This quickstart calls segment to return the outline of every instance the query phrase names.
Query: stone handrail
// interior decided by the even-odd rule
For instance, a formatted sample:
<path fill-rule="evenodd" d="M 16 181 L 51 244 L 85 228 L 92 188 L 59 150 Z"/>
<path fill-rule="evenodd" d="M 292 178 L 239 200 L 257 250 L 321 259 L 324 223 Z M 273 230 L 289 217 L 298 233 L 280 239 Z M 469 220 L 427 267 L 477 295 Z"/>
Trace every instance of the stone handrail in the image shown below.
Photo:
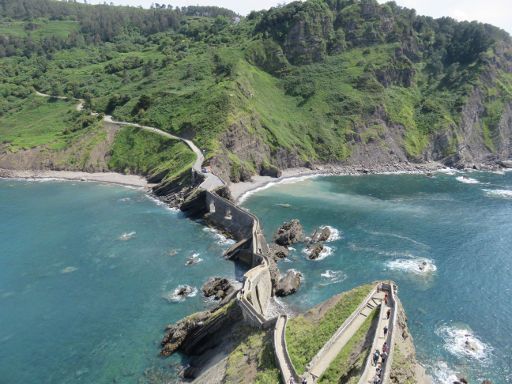
<path fill-rule="evenodd" d="M 284 383 L 287 384 L 290 382 L 290 378 L 293 378 L 298 383 L 300 379 L 292 362 L 287 348 L 286 337 L 286 327 L 288 319 L 287 315 L 280 315 L 277 319 L 274 330 L 274 336 L 273 338 L 275 355 L 280 372 Z"/>
<path fill-rule="evenodd" d="M 395 296 L 395 291 L 396 285 L 391 283 L 390 286 L 390 298 L 393 304 L 392 315 L 392 321 L 389 327 L 388 334 L 388 338 L 389 352 L 388 357 L 385 364 L 383 368 L 384 372 L 382 383 L 386 384 L 390 382 L 390 377 L 391 369 L 393 361 L 393 357 L 395 346 L 396 333 L 395 330 L 398 316 L 397 303 Z"/>
<path fill-rule="evenodd" d="M 394 325 L 396 321 L 396 302 L 394 294 L 394 284 L 390 283 L 383 283 L 380 289 L 391 292 L 388 298 L 391 305 L 392 316 L 390 323 L 388 320 L 388 331 L 386 341 L 389 347 L 388 357 L 382 367 L 382 383 L 390 382 L 389 381 L 390 370 L 392 359 L 394 349 L 393 344 L 395 336 L 394 329 Z M 369 355 L 365 364 L 365 368 L 358 383 L 359 384 L 368 384 L 367 377 L 369 371 L 372 365 L 373 353 L 376 349 L 380 349 L 378 344 L 379 334 L 382 330 L 379 326 L 376 331 Z M 383 307 L 381 303 L 380 308 L 380 312 L 379 317 L 382 313 Z"/>
<path fill-rule="evenodd" d="M 329 350 L 336 341 L 340 336 L 352 323 L 366 306 L 375 294 L 380 283 L 379 285 L 378 283 L 366 297 L 365 299 L 349 317 L 343 323 L 337 330 L 334 335 L 330 338 L 308 364 L 306 368 L 308 371 L 318 363 L 323 357 L 327 350 Z"/>

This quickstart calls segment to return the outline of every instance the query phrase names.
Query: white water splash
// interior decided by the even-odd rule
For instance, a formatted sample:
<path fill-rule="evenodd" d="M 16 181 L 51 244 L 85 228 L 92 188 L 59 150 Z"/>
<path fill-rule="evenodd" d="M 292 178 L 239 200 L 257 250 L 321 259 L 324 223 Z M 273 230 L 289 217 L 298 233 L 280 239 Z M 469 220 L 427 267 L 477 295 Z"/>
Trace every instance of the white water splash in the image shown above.
<path fill-rule="evenodd" d="M 386 265 L 389 269 L 394 270 L 398 270 L 412 273 L 420 275 L 434 273 L 437 269 L 434 263 L 431 259 L 421 258 L 414 258 L 412 259 L 398 259 L 386 262 Z"/>
<path fill-rule="evenodd" d="M 345 280 L 346 280 L 347 276 L 343 271 L 339 270 L 326 270 L 325 272 L 321 273 L 321 277 L 324 279 L 320 285 L 324 286 L 341 282 Z"/>
<path fill-rule="evenodd" d="M 203 259 L 199 257 L 199 253 L 194 253 L 188 258 L 185 264 L 187 266 L 194 265 L 199 263 L 203 261 Z"/>
<path fill-rule="evenodd" d="M 167 292 L 162 295 L 164 299 L 170 302 L 182 302 L 186 300 L 186 298 L 192 297 L 196 296 L 198 291 L 196 287 L 193 287 L 189 285 L 180 285 L 171 292 Z"/>
<path fill-rule="evenodd" d="M 454 370 L 449 367 L 447 363 L 443 361 L 439 361 L 432 369 L 435 381 L 435 383 L 442 384 L 452 384 L 458 381 L 459 379 L 457 374 Z"/>
<path fill-rule="evenodd" d="M 119 240 L 123 241 L 127 241 L 133 239 L 135 237 L 136 233 L 137 232 L 133 231 L 131 232 L 123 233 L 119 238 Z"/>
<path fill-rule="evenodd" d="M 74 272 L 79 269 L 77 267 L 69 266 L 64 268 L 61 271 L 62 274 L 66 274 Z"/>
<path fill-rule="evenodd" d="M 456 178 L 456 180 L 462 183 L 469 184 L 477 184 L 481 183 L 477 180 L 476 179 L 465 176 L 460 176 Z"/>
<path fill-rule="evenodd" d="M 216 240 L 216 243 L 221 246 L 229 246 L 235 244 L 235 240 L 229 238 L 216 229 L 208 227 L 203 227 L 203 231 L 207 232 L 213 235 L 213 236 Z"/>
<path fill-rule="evenodd" d="M 459 326 L 442 325 L 436 329 L 436 334 L 442 338 L 444 342 L 444 348 L 455 356 L 460 357 L 469 358 L 477 360 L 484 361 L 488 359 L 492 351 L 492 347 L 479 339 L 468 326 L 457 325 Z"/>
<path fill-rule="evenodd" d="M 511 199 L 512 199 L 512 190 L 500 189 L 490 190 L 492 189 L 483 189 L 487 196 L 496 198 Z"/>
<path fill-rule="evenodd" d="M 341 239 L 342 237 L 341 231 L 331 226 L 327 225 L 325 226 L 320 226 L 320 229 L 328 228 L 330 231 L 330 235 L 326 242 L 333 242 Z"/>

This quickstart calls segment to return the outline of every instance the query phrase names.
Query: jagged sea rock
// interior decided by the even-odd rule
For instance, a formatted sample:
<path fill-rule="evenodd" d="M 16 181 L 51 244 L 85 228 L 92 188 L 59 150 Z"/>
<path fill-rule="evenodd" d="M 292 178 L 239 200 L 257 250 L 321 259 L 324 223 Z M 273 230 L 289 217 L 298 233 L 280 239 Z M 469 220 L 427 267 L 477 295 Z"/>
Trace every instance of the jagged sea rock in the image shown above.
<path fill-rule="evenodd" d="M 282 246 L 287 247 L 295 243 L 304 241 L 304 235 L 303 228 L 298 219 L 294 219 L 284 223 L 278 230 L 274 236 L 275 243 Z"/>
<path fill-rule="evenodd" d="M 289 251 L 287 247 L 276 244 L 271 244 L 270 246 L 270 250 L 273 257 L 276 261 L 283 259 L 287 257 L 289 253 Z"/>
<path fill-rule="evenodd" d="M 285 276 L 280 279 L 277 285 L 276 292 L 276 296 L 281 297 L 287 296 L 292 294 L 296 292 L 301 285 L 301 281 L 302 275 L 300 272 L 293 270 L 288 270 Z"/>
<path fill-rule="evenodd" d="M 323 251 L 324 247 L 323 243 L 316 243 L 314 244 L 308 248 L 308 258 L 311 260 L 315 260 L 319 258 L 322 251 Z"/>
<path fill-rule="evenodd" d="M 311 237 L 310 243 L 314 243 L 323 242 L 327 241 L 330 237 L 331 235 L 331 231 L 329 227 L 321 227 L 323 228 L 318 228 L 313 234 Z"/>
<path fill-rule="evenodd" d="M 169 356 L 179 349 L 189 334 L 198 328 L 198 326 L 209 318 L 211 312 L 206 311 L 202 312 L 199 312 L 183 319 L 174 324 L 171 324 L 166 327 L 165 335 L 161 343 L 162 348 L 161 351 L 161 356 Z"/>
<path fill-rule="evenodd" d="M 215 277 L 210 279 L 202 286 L 202 290 L 205 297 L 210 297 L 215 296 L 216 301 L 224 298 L 232 292 L 234 288 L 229 280 L 225 278 Z"/>

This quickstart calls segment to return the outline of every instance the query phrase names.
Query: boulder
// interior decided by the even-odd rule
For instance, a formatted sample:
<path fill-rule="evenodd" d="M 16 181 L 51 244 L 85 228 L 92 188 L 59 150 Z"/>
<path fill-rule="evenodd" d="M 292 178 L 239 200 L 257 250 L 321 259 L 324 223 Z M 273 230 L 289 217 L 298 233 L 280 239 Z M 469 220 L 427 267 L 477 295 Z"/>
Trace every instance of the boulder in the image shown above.
<path fill-rule="evenodd" d="M 289 251 L 287 247 L 276 244 L 271 244 L 270 247 L 271 254 L 276 261 L 287 257 L 289 253 Z"/>
<path fill-rule="evenodd" d="M 289 222 L 285 222 L 278 230 L 274 236 L 274 240 L 276 244 L 286 247 L 298 242 L 304 241 L 304 235 L 303 228 L 298 219 L 294 219 Z"/>
<path fill-rule="evenodd" d="M 310 242 L 313 243 L 324 242 L 328 240 L 330 238 L 331 234 L 331 230 L 327 227 L 322 227 L 324 228 L 319 228 L 312 234 Z"/>
<path fill-rule="evenodd" d="M 216 277 L 210 279 L 202 286 L 202 290 L 205 297 L 210 297 L 215 296 L 215 299 L 218 300 L 223 299 L 234 290 L 233 286 L 229 280 L 225 278 Z"/>
<path fill-rule="evenodd" d="M 324 247 L 323 243 L 316 243 L 314 244 L 308 248 L 308 258 L 311 260 L 315 260 L 319 258 L 322 251 L 323 251 Z"/>
<path fill-rule="evenodd" d="M 275 291 L 276 296 L 281 297 L 287 296 L 296 292 L 301 285 L 301 281 L 302 275 L 300 272 L 293 270 L 288 270 L 285 276 L 280 278 L 276 288 L 276 293 Z"/>

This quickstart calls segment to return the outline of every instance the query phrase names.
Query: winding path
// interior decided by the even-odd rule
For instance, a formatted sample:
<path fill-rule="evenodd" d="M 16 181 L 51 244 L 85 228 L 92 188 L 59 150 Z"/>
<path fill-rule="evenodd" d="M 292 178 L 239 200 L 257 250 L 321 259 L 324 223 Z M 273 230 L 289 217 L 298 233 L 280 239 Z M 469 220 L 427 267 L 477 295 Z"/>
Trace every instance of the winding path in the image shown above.
<path fill-rule="evenodd" d="M 154 127 L 146 126 L 135 123 L 119 121 L 114 120 L 111 115 L 105 115 L 103 119 L 104 122 L 121 126 L 129 126 L 139 128 L 146 131 L 154 133 L 167 138 L 181 141 L 187 145 L 196 155 L 196 160 L 192 167 L 193 172 L 199 175 L 202 175 L 204 179 L 199 187 L 211 191 L 221 186 L 225 185 L 224 181 L 212 173 L 208 172 L 203 172 L 202 165 L 205 160 L 203 153 L 192 141 L 169 133 Z M 73 100 L 78 101 L 76 108 L 77 112 L 83 110 L 84 104 L 84 100 L 82 99 L 71 98 L 63 96 L 54 96 L 42 93 L 36 90 L 35 91 L 36 95 L 42 97 L 59 99 L 60 100 Z M 98 115 L 98 113 L 91 112 L 92 115 Z"/>

